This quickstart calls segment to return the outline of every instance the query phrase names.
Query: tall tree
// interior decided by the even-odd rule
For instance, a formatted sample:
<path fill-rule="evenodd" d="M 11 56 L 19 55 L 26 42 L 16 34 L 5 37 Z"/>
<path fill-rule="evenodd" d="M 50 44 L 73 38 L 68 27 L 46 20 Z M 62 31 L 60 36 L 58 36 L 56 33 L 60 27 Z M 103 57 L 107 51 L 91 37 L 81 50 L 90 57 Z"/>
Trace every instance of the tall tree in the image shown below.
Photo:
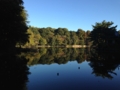
<path fill-rule="evenodd" d="M 110 47 L 111 43 L 112 45 L 115 38 L 116 27 L 118 26 L 111 26 L 115 23 L 111 22 L 106 22 L 105 20 L 100 23 L 96 23 L 94 26 L 93 24 L 93 30 L 92 30 L 90 35 L 91 37 L 92 42 L 93 40 L 93 45 L 100 46 L 100 47 L 109 45 Z"/>
<path fill-rule="evenodd" d="M 6 47 L 6 49 L 11 47 L 15 47 L 16 43 L 18 43 L 18 42 L 22 44 L 25 44 L 28 40 L 27 28 L 28 28 L 26 23 L 27 17 L 26 11 L 24 9 L 23 5 L 23 1 L 21 0 L 0 0 L 0 12 L 1 10 L 0 19 L 0 24 L 1 22 L 0 29 L 1 27 L 0 36 L 0 43 L 1 41 L 0 47 Z"/>

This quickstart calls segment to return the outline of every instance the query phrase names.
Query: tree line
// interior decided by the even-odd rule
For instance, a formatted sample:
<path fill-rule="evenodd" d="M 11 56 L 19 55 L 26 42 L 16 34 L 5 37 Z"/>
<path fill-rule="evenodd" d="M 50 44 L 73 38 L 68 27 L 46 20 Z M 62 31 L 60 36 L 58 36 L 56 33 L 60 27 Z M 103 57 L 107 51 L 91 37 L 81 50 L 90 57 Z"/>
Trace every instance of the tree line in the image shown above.
<path fill-rule="evenodd" d="M 120 43 L 119 44 L 120 40 L 120 30 L 116 30 L 117 26 L 113 26 L 114 23 L 113 22 L 109 22 L 108 20 L 108 22 L 104 20 L 105 21 L 95 23 L 95 25 L 93 25 L 93 30 L 88 30 L 86 31 L 82 29 L 78 29 L 77 31 L 73 31 L 69 30 L 66 28 L 56 28 L 58 29 L 49 27 L 44 28 L 40 28 L 32 26 L 29 26 L 28 31 L 27 29 L 28 34 L 30 34 L 29 38 L 29 42 L 24 45 L 27 47 L 39 45 L 44 46 L 62 46 L 79 45 L 85 45 L 92 46 L 90 45 L 100 48 L 111 47 L 115 46 L 119 47 Z"/>
<path fill-rule="evenodd" d="M 39 45 L 48 46 L 59 46 L 74 45 L 90 45 L 90 32 L 89 30 L 87 31 L 80 29 L 79 29 L 76 31 L 71 31 L 66 28 L 57 28 L 57 29 L 49 27 L 44 28 L 40 28 L 32 26 L 29 26 L 28 33 L 29 34 L 30 34 L 29 38 L 29 42 L 28 43 L 27 42 L 25 46 L 27 47 Z"/>

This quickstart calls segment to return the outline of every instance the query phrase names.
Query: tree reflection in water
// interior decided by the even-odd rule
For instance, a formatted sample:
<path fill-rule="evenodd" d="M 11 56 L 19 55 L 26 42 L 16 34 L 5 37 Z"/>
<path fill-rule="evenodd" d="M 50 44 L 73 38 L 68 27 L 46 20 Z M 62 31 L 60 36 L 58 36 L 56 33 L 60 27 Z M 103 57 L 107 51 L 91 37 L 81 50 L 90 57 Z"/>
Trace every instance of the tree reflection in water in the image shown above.
<path fill-rule="evenodd" d="M 113 75 L 117 75 L 117 73 L 115 71 L 116 68 L 120 69 L 119 68 L 120 60 L 119 53 L 117 52 L 102 52 L 95 50 L 91 50 L 91 53 L 88 49 L 80 48 L 75 49 L 77 48 L 40 48 L 40 51 L 35 53 L 36 52 L 32 53 L 33 52 L 26 53 L 22 53 L 18 56 L 23 57 L 23 56 L 27 59 L 29 59 L 28 65 L 31 66 L 37 64 L 49 64 L 47 65 L 55 63 L 60 64 L 65 64 L 69 62 L 70 61 L 78 61 L 76 62 L 81 63 L 85 61 L 89 61 L 89 64 L 93 70 L 92 74 L 95 74 L 96 76 L 100 76 L 104 78 L 106 78 L 106 77 L 110 79 L 114 78 L 113 77 Z M 80 69 L 80 67 L 77 68 Z M 58 74 L 57 74 L 58 76 L 60 75 Z"/>
<path fill-rule="evenodd" d="M 78 61 L 76 62 L 81 63 L 85 61 L 85 60 L 89 60 L 88 57 L 89 57 L 88 53 L 89 52 L 85 50 L 87 49 L 81 48 L 40 48 L 39 52 L 33 53 L 32 52 L 26 53 L 21 53 L 21 55 L 19 55 L 20 57 L 23 56 L 27 59 L 29 59 L 28 65 L 31 66 L 31 65 L 40 64 L 51 64 L 55 63 L 60 64 L 65 64 L 69 62 L 70 61 Z"/>
<path fill-rule="evenodd" d="M 92 74 L 95 74 L 96 76 L 100 76 L 104 78 L 106 78 L 106 77 L 110 79 L 114 78 L 113 77 L 113 75 L 118 75 L 116 74 L 118 73 L 114 72 L 117 67 L 118 69 L 120 64 L 120 60 L 119 53 L 117 52 L 109 52 L 105 51 L 107 52 L 95 51 L 93 53 L 92 51 L 92 56 L 91 56 L 89 65 L 91 66 L 93 70 Z"/>
<path fill-rule="evenodd" d="M 27 90 L 26 85 L 27 80 L 28 82 L 28 78 L 27 76 L 29 73 L 27 65 L 27 61 L 26 59 L 22 57 L 22 58 L 17 57 L 14 53 L 10 52 L 11 53 L 0 54 L 0 77 L 1 75 L 0 80 L 0 86 L 1 90 Z"/>

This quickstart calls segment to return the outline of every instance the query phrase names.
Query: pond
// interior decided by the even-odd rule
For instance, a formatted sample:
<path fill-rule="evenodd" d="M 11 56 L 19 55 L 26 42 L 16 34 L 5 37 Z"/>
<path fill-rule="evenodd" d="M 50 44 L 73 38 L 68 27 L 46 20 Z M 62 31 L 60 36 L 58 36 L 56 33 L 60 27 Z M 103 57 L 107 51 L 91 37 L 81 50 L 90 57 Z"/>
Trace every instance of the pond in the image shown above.
<path fill-rule="evenodd" d="M 51 53 L 48 54 L 49 50 L 48 50 L 46 54 L 45 54 L 39 59 L 39 63 L 31 65 L 29 65 L 29 71 L 32 73 L 28 75 L 29 81 L 27 84 L 27 86 L 28 90 L 120 90 L 120 75 L 119 64 L 117 63 L 112 64 L 114 63 L 108 62 L 106 65 L 106 62 L 97 62 L 97 63 L 92 61 L 86 60 L 85 59 L 90 59 L 85 57 L 84 57 L 86 52 L 85 49 L 83 53 L 83 51 L 77 49 L 75 53 L 75 51 L 70 49 L 69 52 L 63 54 L 63 52 L 61 52 L 65 50 L 60 50 L 60 52 L 54 53 L 53 57 Z M 83 60 L 79 57 L 83 57 L 85 58 Z M 68 54 L 70 52 L 69 57 L 68 56 L 67 54 Z M 66 59 L 65 58 L 69 58 L 70 60 Z M 74 58 L 72 57 L 73 55 L 75 56 Z M 44 57 L 44 60 L 41 59 Z M 57 57 L 56 55 L 57 53 Z M 75 55 L 73 54 L 77 54 Z M 46 55 L 47 54 L 49 55 Z M 84 56 L 81 56 L 82 55 Z M 63 62 L 60 62 L 61 61 Z"/>
<path fill-rule="evenodd" d="M 0 54 L 0 72 L 1 76 L 0 79 L 1 89 L 8 90 L 8 89 L 15 90 L 120 90 L 120 61 L 119 52 L 108 52 L 110 51 L 104 52 L 100 52 L 86 48 L 87 49 L 81 48 L 40 48 L 38 52 L 22 52 L 17 54 L 11 53 Z"/>
<path fill-rule="evenodd" d="M 112 75 L 114 78 L 111 79 L 100 76 L 98 76 L 98 77 L 93 74 L 92 73 L 92 69 L 89 65 L 89 62 L 84 61 L 83 63 L 79 64 L 75 61 L 71 61 L 66 64 L 62 64 L 60 65 L 56 64 L 46 65 L 35 65 L 30 67 L 30 72 L 32 73 L 28 76 L 29 78 L 29 82 L 27 84 L 28 90 L 120 90 L 120 72 L 117 68 L 115 71 L 118 75 L 117 76 L 113 74 Z"/>

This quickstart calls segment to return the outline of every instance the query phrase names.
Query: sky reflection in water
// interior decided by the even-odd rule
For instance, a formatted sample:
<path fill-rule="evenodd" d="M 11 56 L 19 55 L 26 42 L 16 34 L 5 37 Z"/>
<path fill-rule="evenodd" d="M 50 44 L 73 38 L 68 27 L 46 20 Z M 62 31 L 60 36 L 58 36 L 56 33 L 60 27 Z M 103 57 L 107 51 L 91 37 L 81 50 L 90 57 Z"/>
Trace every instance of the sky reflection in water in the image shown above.
<path fill-rule="evenodd" d="M 60 64 L 60 65 L 55 63 L 55 64 L 46 65 L 46 64 L 43 65 L 41 64 L 30 66 L 30 70 L 31 74 L 28 76 L 29 80 L 29 82 L 27 84 L 28 90 L 120 90 L 120 86 L 119 88 L 120 82 L 120 72 L 117 67 L 115 71 L 117 74 L 118 75 L 110 74 L 114 77 L 111 79 L 105 78 L 98 76 L 100 77 L 96 77 L 93 73 L 92 75 L 93 70 L 92 69 L 89 65 L 89 62 L 84 61 L 84 62 L 80 64 L 75 61 L 72 61 L 65 64 Z"/>

